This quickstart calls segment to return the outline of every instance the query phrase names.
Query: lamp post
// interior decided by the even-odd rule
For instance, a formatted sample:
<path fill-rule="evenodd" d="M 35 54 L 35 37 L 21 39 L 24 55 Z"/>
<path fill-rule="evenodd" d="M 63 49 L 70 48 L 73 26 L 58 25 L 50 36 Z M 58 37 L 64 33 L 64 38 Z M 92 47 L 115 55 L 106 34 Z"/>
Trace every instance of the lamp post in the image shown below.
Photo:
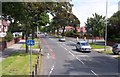
<path fill-rule="evenodd" d="M 106 0 L 106 21 L 105 34 L 105 49 L 104 49 L 106 52 L 107 48 L 106 50 L 107 40 L 107 18 L 108 6 L 108 0 Z"/>

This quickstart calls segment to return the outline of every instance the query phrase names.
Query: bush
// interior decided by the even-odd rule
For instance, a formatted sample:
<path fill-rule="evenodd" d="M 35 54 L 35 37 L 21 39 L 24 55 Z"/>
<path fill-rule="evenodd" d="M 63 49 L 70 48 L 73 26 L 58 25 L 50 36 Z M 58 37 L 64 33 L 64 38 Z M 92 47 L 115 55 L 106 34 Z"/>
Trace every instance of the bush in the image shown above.
<path fill-rule="evenodd" d="M 9 32 L 7 32 L 7 35 L 5 37 L 5 41 L 10 42 L 13 38 L 13 34 Z"/>
<path fill-rule="evenodd" d="M 65 32 L 65 36 L 71 37 L 75 34 L 74 33 L 72 30 L 70 31 Z"/>

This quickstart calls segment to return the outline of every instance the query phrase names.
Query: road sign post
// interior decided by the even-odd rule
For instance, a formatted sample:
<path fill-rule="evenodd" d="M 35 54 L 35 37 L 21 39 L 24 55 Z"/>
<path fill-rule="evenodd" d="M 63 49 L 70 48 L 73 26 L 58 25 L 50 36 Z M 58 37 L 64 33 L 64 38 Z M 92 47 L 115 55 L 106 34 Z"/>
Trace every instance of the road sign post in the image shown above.
<path fill-rule="evenodd" d="M 29 46 L 30 46 L 30 73 L 32 76 L 32 47 L 34 44 L 34 40 L 27 40 L 26 44 Z"/>

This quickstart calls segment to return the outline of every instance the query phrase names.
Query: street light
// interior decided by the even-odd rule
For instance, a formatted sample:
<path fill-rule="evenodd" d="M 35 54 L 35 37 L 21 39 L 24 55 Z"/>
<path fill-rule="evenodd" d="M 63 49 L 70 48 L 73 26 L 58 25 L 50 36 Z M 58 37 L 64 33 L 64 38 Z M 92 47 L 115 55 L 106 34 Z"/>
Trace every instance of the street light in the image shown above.
<path fill-rule="evenodd" d="M 107 18 L 108 6 L 108 0 L 106 0 L 106 22 L 105 35 L 105 49 L 104 50 L 106 51 L 107 39 Z"/>

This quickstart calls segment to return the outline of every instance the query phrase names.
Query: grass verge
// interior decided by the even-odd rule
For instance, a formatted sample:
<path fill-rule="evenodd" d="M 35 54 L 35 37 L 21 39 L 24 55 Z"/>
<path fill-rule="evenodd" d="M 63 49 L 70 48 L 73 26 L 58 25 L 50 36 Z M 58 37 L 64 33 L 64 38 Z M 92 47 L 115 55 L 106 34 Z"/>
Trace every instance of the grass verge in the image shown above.
<path fill-rule="evenodd" d="M 30 73 L 30 64 L 29 66 L 30 62 L 30 55 L 27 53 L 13 53 L 12 55 L 6 58 L 1 62 L 0 61 L 0 66 L 2 63 L 2 71 L 0 71 L 1 74 L 2 72 L 2 75 L 29 75 Z M 32 57 L 32 69 L 34 69 L 37 57 L 37 54 L 33 54 Z"/>
<path fill-rule="evenodd" d="M 99 45 L 97 45 L 93 43 L 90 43 L 90 46 L 94 49 L 103 49 L 104 47 L 105 46 Z"/>
<path fill-rule="evenodd" d="M 108 54 L 112 54 L 112 50 L 105 50 L 107 51 L 102 51 L 102 53 Z"/>

